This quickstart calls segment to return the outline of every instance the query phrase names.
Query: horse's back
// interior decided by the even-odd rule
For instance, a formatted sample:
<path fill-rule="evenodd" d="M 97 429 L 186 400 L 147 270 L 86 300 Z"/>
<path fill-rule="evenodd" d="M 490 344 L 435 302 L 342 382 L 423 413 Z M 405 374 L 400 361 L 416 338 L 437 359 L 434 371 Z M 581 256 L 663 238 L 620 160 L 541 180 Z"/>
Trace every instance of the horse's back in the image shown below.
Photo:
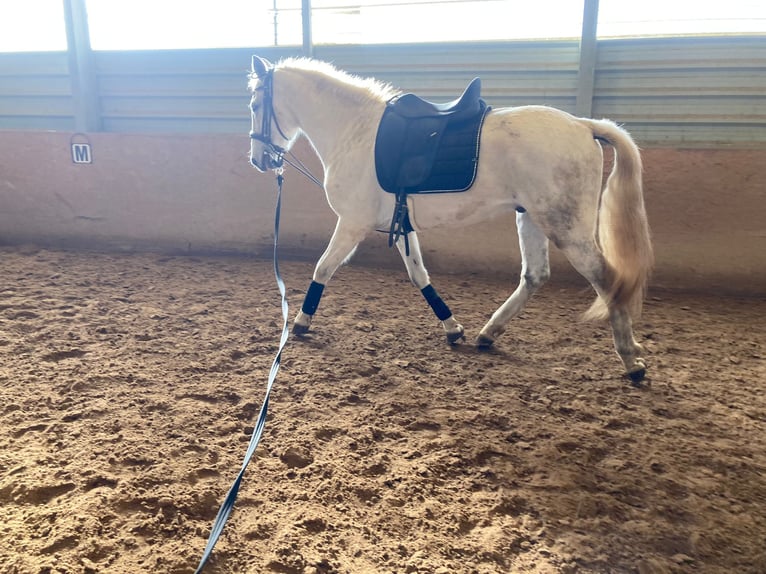
<path fill-rule="evenodd" d="M 544 193 L 546 187 L 563 182 L 559 181 L 568 174 L 577 174 L 579 179 L 585 179 L 584 184 L 594 186 L 597 194 L 601 175 L 603 158 L 601 147 L 593 138 L 593 133 L 585 122 L 566 112 L 547 106 L 523 106 L 519 107 L 493 109 L 486 119 L 481 139 L 481 150 L 477 183 L 512 188 L 515 193 Z"/>
<path fill-rule="evenodd" d="M 537 105 L 500 108 L 493 108 L 485 122 L 482 138 L 493 141 L 496 137 L 508 142 L 516 142 L 514 147 L 533 148 L 540 146 L 549 150 L 553 149 L 562 150 L 586 147 L 592 149 L 592 132 L 586 123 L 569 113 L 552 107 Z"/>

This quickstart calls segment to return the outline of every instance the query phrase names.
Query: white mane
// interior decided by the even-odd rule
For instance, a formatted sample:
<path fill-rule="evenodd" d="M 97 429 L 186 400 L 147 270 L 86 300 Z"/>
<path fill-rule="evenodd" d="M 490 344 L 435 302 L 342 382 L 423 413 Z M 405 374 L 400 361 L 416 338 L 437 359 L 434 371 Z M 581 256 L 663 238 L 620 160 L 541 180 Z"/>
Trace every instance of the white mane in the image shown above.
<path fill-rule="evenodd" d="M 346 86 L 350 86 L 358 89 L 366 95 L 370 95 L 379 100 L 387 101 L 401 92 L 389 84 L 370 77 L 362 77 L 350 74 L 337 68 L 329 63 L 308 58 L 288 58 L 278 62 L 275 66 L 276 70 L 283 69 L 299 70 L 326 77 L 328 79 L 340 82 Z"/>

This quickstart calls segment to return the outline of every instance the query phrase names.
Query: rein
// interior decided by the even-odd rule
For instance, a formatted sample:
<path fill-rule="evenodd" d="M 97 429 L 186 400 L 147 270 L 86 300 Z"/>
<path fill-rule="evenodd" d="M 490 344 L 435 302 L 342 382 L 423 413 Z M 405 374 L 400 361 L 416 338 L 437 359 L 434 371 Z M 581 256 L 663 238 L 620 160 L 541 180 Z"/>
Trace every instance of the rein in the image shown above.
<path fill-rule="evenodd" d="M 313 175 L 307 167 L 303 164 L 299 158 L 292 153 L 292 151 L 286 151 L 292 159 L 287 158 L 282 155 L 280 159 L 295 169 L 316 185 L 323 189 L 324 189 L 324 185 L 317 177 Z"/>
<path fill-rule="evenodd" d="M 214 522 L 200 562 L 194 574 L 200 574 L 208 560 L 219 537 L 232 511 L 244 473 L 256 450 L 261 438 L 266 422 L 270 394 L 280 367 L 281 355 L 289 337 L 288 320 L 288 306 L 284 281 L 281 276 L 278 263 L 278 242 L 282 187 L 284 179 L 281 168 L 276 170 L 278 191 L 275 213 L 273 265 L 276 282 L 280 293 L 283 322 L 281 337 L 277 353 L 273 361 L 269 374 L 265 395 L 254 430 L 239 472 L 228 492 Z"/>
<path fill-rule="evenodd" d="M 211 555 L 214 548 L 233 509 L 245 471 L 255 452 L 262 436 L 266 421 L 270 394 L 281 364 L 281 355 L 289 337 L 288 320 L 288 306 L 285 287 L 278 265 L 278 244 L 282 189 L 284 180 L 283 173 L 283 163 L 287 163 L 314 183 L 323 189 L 323 184 L 292 152 L 274 144 L 271 140 L 271 128 L 272 122 L 281 136 L 288 141 L 279 124 L 273 109 L 273 70 L 270 70 L 263 86 L 265 93 L 261 133 L 250 131 L 250 138 L 264 143 L 275 165 L 276 180 L 278 189 L 274 225 L 274 240 L 273 261 L 275 278 L 280 293 L 283 321 L 282 332 L 278 349 L 270 370 L 265 395 L 254 430 L 240 469 L 221 506 L 215 519 L 205 548 L 195 574 L 200 574 Z M 289 153 L 290 159 L 284 156 Z"/>

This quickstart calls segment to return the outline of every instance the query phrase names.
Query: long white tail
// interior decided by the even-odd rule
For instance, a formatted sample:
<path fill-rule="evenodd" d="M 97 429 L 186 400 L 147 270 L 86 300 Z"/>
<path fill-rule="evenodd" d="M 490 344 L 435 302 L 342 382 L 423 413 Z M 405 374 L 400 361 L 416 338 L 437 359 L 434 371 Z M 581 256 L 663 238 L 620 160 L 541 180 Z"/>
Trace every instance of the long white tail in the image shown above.
<path fill-rule="evenodd" d="M 583 120 L 591 127 L 594 137 L 611 145 L 615 148 L 614 166 L 603 191 L 600 203 L 597 236 L 601 249 L 610 269 L 610 287 L 606 300 L 599 298 L 586 314 L 586 318 L 607 318 L 609 305 L 626 308 L 635 319 L 640 315 L 648 281 L 654 260 L 653 251 L 642 191 L 642 164 L 639 149 L 627 132 L 609 120 Z"/>

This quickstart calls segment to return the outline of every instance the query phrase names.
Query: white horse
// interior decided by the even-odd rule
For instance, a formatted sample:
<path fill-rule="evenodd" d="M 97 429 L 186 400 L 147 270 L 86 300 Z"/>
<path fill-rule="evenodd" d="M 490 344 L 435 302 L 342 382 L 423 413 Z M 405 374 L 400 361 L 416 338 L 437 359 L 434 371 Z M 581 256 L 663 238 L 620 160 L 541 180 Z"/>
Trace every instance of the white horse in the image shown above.
<path fill-rule="evenodd" d="M 484 120 L 480 157 L 473 187 L 463 193 L 415 195 L 408 198 L 415 231 L 409 232 L 407 249 L 402 235 L 395 240 L 413 284 L 420 289 L 439 319 L 451 344 L 463 338 L 464 330 L 432 287 L 421 253 L 416 231 L 440 225 L 456 226 L 476 223 L 515 210 L 522 260 L 519 286 L 485 324 L 477 338 L 478 347 L 490 347 L 532 295 L 550 277 L 548 243 L 550 239 L 594 288 L 598 296 L 585 317 L 610 319 L 616 350 L 633 382 L 642 381 L 647 369 L 632 330 L 632 321 L 640 312 L 653 256 L 642 190 L 640 152 L 626 131 L 609 121 L 579 118 L 544 105 L 492 109 Z M 283 156 L 301 134 L 308 138 L 324 166 L 324 187 L 328 203 L 339 218 L 328 246 L 316 265 L 312 281 L 293 326 L 294 334 L 307 333 L 325 285 L 362 240 L 375 230 L 389 228 L 396 198 L 379 187 L 373 157 L 377 129 L 388 100 L 401 93 L 378 81 L 351 76 L 325 63 L 309 59 L 287 59 L 274 65 L 254 56 L 249 80 L 252 121 L 250 161 L 260 172 L 281 167 Z M 603 142 L 615 148 L 615 165 L 602 192 Z"/>

